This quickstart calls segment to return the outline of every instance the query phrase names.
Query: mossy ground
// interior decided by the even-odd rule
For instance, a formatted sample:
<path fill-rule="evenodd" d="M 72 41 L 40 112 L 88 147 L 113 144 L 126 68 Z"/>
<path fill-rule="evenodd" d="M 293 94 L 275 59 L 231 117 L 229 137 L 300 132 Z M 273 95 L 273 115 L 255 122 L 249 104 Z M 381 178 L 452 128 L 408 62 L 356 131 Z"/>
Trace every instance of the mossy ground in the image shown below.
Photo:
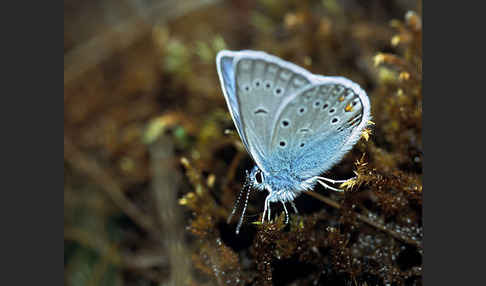
<path fill-rule="evenodd" d="M 153 21 L 138 20 L 113 33 L 101 23 L 91 22 L 87 25 L 101 34 L 101 49 L 88 50 L 78 49 L 95 36 L 86 37 L 86 27 L 65 16 L 65 56 L 64 131 L 65 177 L 64 206 L 65 285 L 76 285 L 250 285 L 422 285 L 423 230 L 422 225 L 422 56 L 421 3 L 413 1 L 285 1 L 269 0 L 247 1 L 223 1 L 188 9 L 199 1 L 187 1 L 188 5 L 167 12 L 179 11 L 176 17 Z M 236 133 L 221 92 L 216 72 L 215 54 L 223 48 L 264 50 L 300 65 L 314 73 L 345 76 L 360 84 L 370 97 L 374 124 L 348 155 L 328 173 L 331 178 L 347 178 L 358 174 L 343 196 L 316 186 L 315 192 L 300 196 L 296 201 L 299 214 L 292 214 L 290 224 L 285 227 L 283 215 L 275 216 L 273 223 L 258 224 L 265 194 L 254 192 L 250 199 L 248 213 L 240 235 L 234 235 L 235 221 L 227 224 L 226 220 L 243 182 L 245 171 L 253 166 Z M 84 15 L 74 8 L 65 6 L 65 15 Z M 94 54 L 106 50 L 105 57 L 93 62 Z M 276 204 L 272 209 L 274 214 L 281 214 L 281 209 Z M 97 5 L 83 4 L 89 13 Z M 126 36 L 131 26 L 136 27 L 131 37 Z"/>

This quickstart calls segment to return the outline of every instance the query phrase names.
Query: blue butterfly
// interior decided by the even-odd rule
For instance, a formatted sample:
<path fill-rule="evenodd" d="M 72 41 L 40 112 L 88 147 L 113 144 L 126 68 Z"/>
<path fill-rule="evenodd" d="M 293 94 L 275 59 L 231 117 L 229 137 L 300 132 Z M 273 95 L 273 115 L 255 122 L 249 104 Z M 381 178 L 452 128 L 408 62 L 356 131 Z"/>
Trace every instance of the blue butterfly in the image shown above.
<path fill-rule="evenodd" d="M 334 191 L 342 191 L 325 183 L 341 183 L 348 180 L 334 180 L 319 176 L 341 160 L 359 139 L 363 130 L 367 126 L 370 119 L 370 103 L 365 91 L 357 84 L 346 78 L 315 75 L 296 65 L 261 51 L 231 51 L 223 50 L 218 53 L 216 60 L 218 74 L 226 102 L 239 135 L 247 151 L 257 165 L 249 172 L 242 191 L 248 189 L 244 207 L 235 233 L 239 233 L 247 205 L 250 189 L 265 190 L 269 193 L 266 198 L 262 219 L 264 223 L 265 213 L 270 221 L 270 203 L 279 202 L 283 204 L 288 224 L 288 213 L 285 203 L 289 202 L 297 213 L 293 200 L 304 191 L 310 190 L 318 183 Z M 240 193 L 228 221 L 233 216 L 239 203 L 242 192 Z"/>

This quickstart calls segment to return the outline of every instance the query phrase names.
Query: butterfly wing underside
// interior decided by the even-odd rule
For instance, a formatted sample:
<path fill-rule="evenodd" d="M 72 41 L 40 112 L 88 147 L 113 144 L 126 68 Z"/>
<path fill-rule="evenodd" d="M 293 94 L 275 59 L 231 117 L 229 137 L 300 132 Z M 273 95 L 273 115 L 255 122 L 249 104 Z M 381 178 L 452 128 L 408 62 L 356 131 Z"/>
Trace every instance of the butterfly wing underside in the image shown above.
<path fill-rule="evenodd" d="M 273 123 L 281 104 L 304 88 L 310 85 L 317 79 L 307 71 L 293 64 L 262 52 L 250 51 L 234 52 L 224 51 L 219 53 L 217 59 L 218 71 L 227 103 L 230 109 L 234 122 L 242 140 L 249 153 L 261 170 L 266 170 L 267 166 L 265 161 L 272 148 L 272 133 L 274 129 Z"/>
<path fill-rule="evenodd" d="M 237 130 L 244 145 L 247 149 L 248 143 L 243 135 L 242 123 L 240 114 L 238 101 L 236 97 L 235 88 L 235 77 L 234 73 L 233 62 L 235 57 L 234 53 L 227 51 L 223 51 L 218 53 L 216 61 L 217 63 L 217 69 L 219 77 L 223 92 L 225 98 L 231 115 Z"/>
<path fill-rule="evenodd" d="M 341 160 L 345 153 L 350 150 L 359 139 L 362 131 L 370 121 L 370 103 L 366 94 L 356 83 L 341 77 L 325 77 L 321 76 L 318 83 L 310 86 L 286 100 L 280 109 L 274 123 L 275 129 L 273 133 L 271 146 L 275 146 L 272 151 L 272 161 L 278 166 L 290 164 L 289 169 L 300 178 L 307 179 L 316 176 L 329 169 L 336 163 Z"/>

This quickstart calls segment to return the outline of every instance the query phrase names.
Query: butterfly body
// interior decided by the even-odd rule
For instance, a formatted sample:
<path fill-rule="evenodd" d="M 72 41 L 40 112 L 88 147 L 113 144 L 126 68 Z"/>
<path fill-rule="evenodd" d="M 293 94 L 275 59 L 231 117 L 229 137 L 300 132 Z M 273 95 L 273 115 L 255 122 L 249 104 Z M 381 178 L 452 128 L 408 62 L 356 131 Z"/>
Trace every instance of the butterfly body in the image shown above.
<path fill-rule="evenodd" d="M 305 178 L 301 177 L 292 169 L 288 166 L 279 169 L 279 171 L 272 172 L 259 175 L 264 179 L 257 179 L 256 177 L 259 172 L 263 172 L 255 165 L 250 174 L 250 181 L 253 188 L 261 191 L 265 190 L 269 192 L 269 202 L 291 202 L 303 191 L 312 189 L 317 182 L 314 178 Z"/>
<path fill-rule="evenodd" d="M 246 185 L 259 190 L 269 192 L 265 204 L 264 216 L 271 202 L 281 202 L 286 210 L 285 203 L 292 202 L 302 192 L 313 188 L 318 182 L 326 186 L 320 179 L 336 182 L 319 176 L 341 160 L 344 155 L 354 146 L 370 119 L 370 106 L 368 97 L 359 85 L 343 77 L 330 77 L 315 75 L 298 66 L 262 51 L 219 51 L 216 61 L 218 73 L 228 107 L 243 144 L 256 164 L 248 175 Z"/>

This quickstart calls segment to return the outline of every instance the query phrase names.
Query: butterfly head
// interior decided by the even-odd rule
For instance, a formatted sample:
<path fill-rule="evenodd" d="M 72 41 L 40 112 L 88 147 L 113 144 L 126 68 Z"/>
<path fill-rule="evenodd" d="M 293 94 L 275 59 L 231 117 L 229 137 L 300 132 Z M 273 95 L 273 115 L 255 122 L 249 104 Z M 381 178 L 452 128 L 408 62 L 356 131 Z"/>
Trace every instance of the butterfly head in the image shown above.
<path fill-rule="evenodd" d="M 267 190 L 269 193 L 268 201 L 273 202 L 288 202 L 292 201 L 303 191 L 312 189 L 316 183 L 316 177 L 302 177 L 287 169 L 282 169 L 275 173 L 267 173 L 263 171 L 256 165 L 247 175 L 245 186 L 262 191 Z"/>

